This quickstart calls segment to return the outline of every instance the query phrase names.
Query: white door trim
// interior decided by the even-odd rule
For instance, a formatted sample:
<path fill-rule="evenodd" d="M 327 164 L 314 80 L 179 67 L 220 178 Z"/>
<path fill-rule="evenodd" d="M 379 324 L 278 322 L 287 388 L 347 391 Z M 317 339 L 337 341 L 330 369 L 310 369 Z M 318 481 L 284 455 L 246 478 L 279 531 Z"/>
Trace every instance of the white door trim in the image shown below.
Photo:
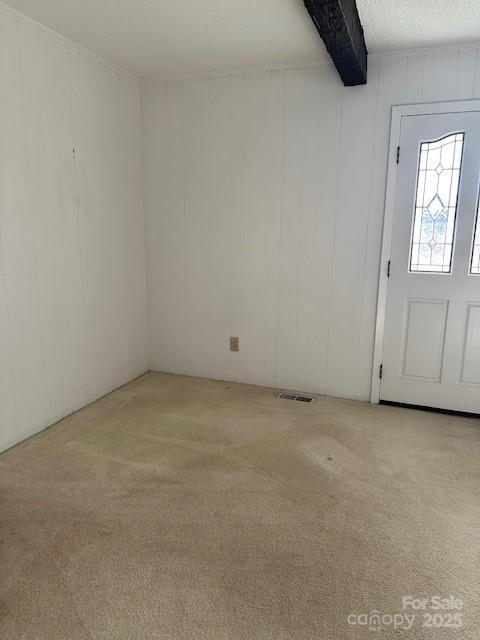
<path fill-rule="evenodd" d="M 446 113 L 480 111 L 480 100 L 463 100 L 457 101 L 392 106 L 390 141 L 389 148 L 383 233 L 378 292 L 374 347 L 371 392 L 371 403 L 378 404 L 380 400 L 380 367 L 382 363 L 388 283 L 388 263 L 390 258 L 394 212 L 395 194 L 397 174 L 397 150 L 400 140 L 402 118 L 408 116 L 428 115 Z"/>

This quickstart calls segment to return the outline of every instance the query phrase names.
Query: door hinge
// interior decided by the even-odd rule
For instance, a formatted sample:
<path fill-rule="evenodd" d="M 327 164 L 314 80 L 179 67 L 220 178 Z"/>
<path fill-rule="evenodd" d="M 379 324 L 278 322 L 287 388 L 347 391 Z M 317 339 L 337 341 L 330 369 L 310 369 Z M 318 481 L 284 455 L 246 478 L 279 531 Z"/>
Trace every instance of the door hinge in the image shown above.
<path fill-rule="evenodd" d="M 396 161 L 397 164 L 399 164 L 400 154 L 400 146 L 397 146 Z"/>
<path fill-rule="evenodd" d="M 387 278 L 389 278 L 391 273 L 391 260 L 389 260 L 387 266 Z"/>
<path fill-rule="evenodd" d="M 380 364 L 379 369 L 379 379 L 381 380 L 383 377 L 383 364 Z"/>

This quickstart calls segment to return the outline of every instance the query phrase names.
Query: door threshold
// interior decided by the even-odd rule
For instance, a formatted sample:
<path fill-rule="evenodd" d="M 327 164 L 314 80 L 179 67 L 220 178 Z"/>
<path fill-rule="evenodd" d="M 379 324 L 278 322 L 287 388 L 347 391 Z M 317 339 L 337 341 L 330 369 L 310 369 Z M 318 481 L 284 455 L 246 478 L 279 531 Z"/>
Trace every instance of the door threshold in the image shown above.
<path fill-rule="evenodd" d="M 477 419 L 480 418 L 480 414 L 478 413 L 460 411 L 448 409 L 427 406 L 421 405 L 417 405 L 392 401 L 380 400 L 380 405 L 393 406 L 407 409 L 416 410 L 437 413 L 445 414 L 462 417 L 473 418 Z"/>

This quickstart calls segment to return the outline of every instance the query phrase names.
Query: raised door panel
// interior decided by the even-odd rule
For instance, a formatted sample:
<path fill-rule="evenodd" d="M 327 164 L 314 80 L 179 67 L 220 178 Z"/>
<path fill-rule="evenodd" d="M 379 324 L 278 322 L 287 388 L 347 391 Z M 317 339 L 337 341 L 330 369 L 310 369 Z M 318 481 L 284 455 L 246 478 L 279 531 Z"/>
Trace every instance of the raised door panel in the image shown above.
<path fill-rule="evenodd" d="M 441 381 L 442 365 L 444 348 L 446 320 L 448 309 L 448 301 L 442 300 L 437 301 L 417 299 L 406 300 L 406 306 L 404 340 L 404 349 L 402 375 L 408 377 L 413 377 L 436 382 Z"/>
<path fill-rule="evenodd" d="M 476 384 L 480 385 L 480 302 L 476 303 L 469 303 L 467 307 L 466 324 L 463 358 L 461 376 L 461 382 L 469 384 Z"/>

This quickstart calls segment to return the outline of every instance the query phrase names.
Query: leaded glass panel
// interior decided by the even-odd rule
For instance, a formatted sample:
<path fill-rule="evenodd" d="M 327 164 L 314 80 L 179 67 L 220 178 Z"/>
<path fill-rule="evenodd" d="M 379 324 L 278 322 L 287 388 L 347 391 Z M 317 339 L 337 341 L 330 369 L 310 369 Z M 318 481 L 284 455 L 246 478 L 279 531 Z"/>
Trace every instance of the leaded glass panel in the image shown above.
<path fill-rule="evenodd" d="M 480 200 L 477 209 L 476 229 L 474 233 L 474 237 L 470 271 L 471 274 L 480 274 Z"/>
<path fill-rule="evenodd" d="M 416 198 L 410 258 L 410 272 L 432 272 L 449 273 L 451 269 L 457 203 L 464 137 L 463 133 L 450 134 L 439 140 L 421 143 L 418 173 Z"/>

